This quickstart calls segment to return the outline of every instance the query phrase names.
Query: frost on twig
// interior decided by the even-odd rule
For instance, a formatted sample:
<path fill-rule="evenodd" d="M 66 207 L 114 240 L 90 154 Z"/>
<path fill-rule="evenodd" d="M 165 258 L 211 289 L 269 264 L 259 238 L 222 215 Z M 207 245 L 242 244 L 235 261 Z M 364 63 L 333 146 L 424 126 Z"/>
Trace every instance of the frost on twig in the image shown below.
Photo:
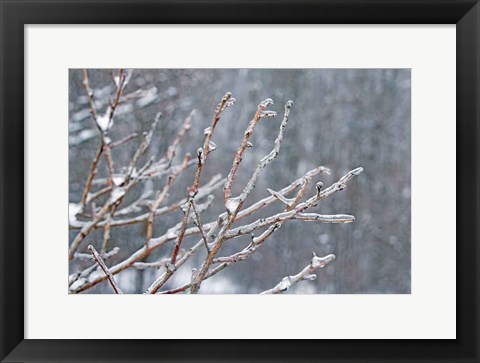
<path fill-rule="evenodd" d="M 274 287 L 261 293 L 262 294 L 278 294 L 286 291 L 295 284 L 301 281 L 305 280 L 310 281 L 315 280 L 317 276 L 314 272 L 318 269 L 322 268 L 328 264 L 336 259 L 335 255 L 331 254 L 323 257 L 318 257 L 313 251 L 313 256 L 310 264 L 305 267 L 302 271 L 295 275 L 285 277 Z"/>
<path fill-rule="evenodd" d="M 147 268 L 159 269 L 166 266 L 170 261 L 170 258 L 167 257 L 155 262 L 137 262 L 133 263 L 133 268 L 140 270 L 149 269 Z M 185 249 L 184 251 L 183 249 L 179 251 L 179 255 L 180 259 L 185 253 Z"/>
<path fill-rule="evenodd" d="M 267 98 L 258 105 L 257 110 L 253 118 L 249 123 L 240 146 L 234 157 L 233 165 L 228 175 L 226 183 L 224 187 L 224 201 L 226 205 L 230 197 L 231 199 L 231 190 L 236 174 L 238 168 L 241 162 L 246 148 L 250 148 L 252 144 L 249 141 L 249 137 L 250 138 L 254 131 L 255 127 L 260 120 L 265 117 L 274 117 L 277 113 L 270 111 L 266 111 L 267 107 L 273 104 L 273 99 Z"/>

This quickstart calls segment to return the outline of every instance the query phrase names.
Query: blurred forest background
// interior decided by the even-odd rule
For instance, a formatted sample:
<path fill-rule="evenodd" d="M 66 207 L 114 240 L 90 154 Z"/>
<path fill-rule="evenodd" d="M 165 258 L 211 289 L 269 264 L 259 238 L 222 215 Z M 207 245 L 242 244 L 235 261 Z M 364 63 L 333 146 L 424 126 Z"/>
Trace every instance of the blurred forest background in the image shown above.
<path fill-rule="evenodd" d="M 327 187 L 350 170 L 361 166 L 365 171 L 350 182 L 346 190 L 335 194 L 321 202 L 314 210 L 323 214 L 352 213 L 357 221 L 349 224 L 328 224 L 288 220 L 250 259 L 232 265 L 202 284 L 201 293 L 257 293 L 275 286 L 282 277 L 298 273 L 310 262 L 312 250 L 320 256 L 335 253 L 337 260 L 317 272 L 317 280 L 300 283 L 287 292 L 300 294 L 321 293 L 392 293 L 399 294 L 410 293 L 411 285 L 410 197 L 411 193 L 411 71 L 406 69 L 135 69 L 126 91 L 148 90 L 144 97 L 118 107 L 110 137 L 115 141 L 133 132 L 148 131 L 157 112 L 164 113 L 146 156 L 163 155 L 191 110 L 197 109 L 193 125 L 177 152 L 175 163 L 179 163 L 187 151 L 194 155 L 203 142 L 203 130 L 210 125 L 216 105 L 228 90 L 237 100 L 236 105 L 223 113 L 213 139 L 219 148 L 208 157 L 202 177 L 202 184 L 218 173 L 227 175 L 248 123 L 252 118 L 259 102 L 269 97 L 276 102 L 270 109 L 277 111 L 277 117 L 260 121 L 252 137 L 253 148 L 245 154 L 232 192 L 235 196 L 243 189 L 258 161 L 272 149 L 282 117 L 285 102 L 290 99 L 294 102 L 279 156 L 262 173 L 255 189 L 246 201 L 246 207 L 269 195 L 266 188 L 280 189 L 320 164 L 332 169 L 332 175 L 321 174 L 319 178 Z M 81 70 L 71 69 L 69 75 L 69 202 L 79 203 L 91 163 L 99 146 L 99 132 L 91 119 Z M 112 246 L 120 246 L 120 252 L 106 262 L 109 266 L 121 261 L 145 243 L 145 223 L 111 229 Z M 129 269 L 115 276 L 117 281 L 125 293 L 143 293 L 162 271 Z M 108 70 L 89 70 L 90 85 L 94 90 L 98 110 L 104 111 L 115 88 Z M 164 287 L 172 288 L 189 281 L 192 268 L 200 266 L 206 255 L 197 253 Z M 186 187 L 191 185 L 195 168 L 189 168 L 176 182 L 165 205 L 185 196 Z M 127 165 L 140 139 L 112 151 L 116 169 Z M 215 192 L 215 201 L 202 217 L 204 223 L 215 220 L 218 214 L 224 212 L 222 188 Z M 182 220 L 181 210 L 155 220 L 155 236 Z M 88 243 L 98 248 L 102 242 L 102 230 L 91 233 L 78 251 L 87 252 Z M 234 240 L 228 241 L 222 248 L 222 256 L 237 251 L 249 242 L 246 236 L 244 243 Z M 172 245 L 168 244 L 154 251 L 146 261 L 155 261 L 171 254 Z M 113 293 L 106 280 L 85 293 Z M 73 260 L 70 264 L 70 273 L 89 266 L 91 262 Z M 163 185 L 164 180 L 157 179 L 144 186 L 158 191 Z M 267 215 L 282 209 L 279 202 L 262 212 Z M 104 160 L 99 163 L 98 177 L 107 176 Z M 184 240 L 186 249 L 199 240 L 196 236 Z M 78 231 L 70 231 L 70 243 Z M 146 190 L 136 190 L 137 196 Z"/>

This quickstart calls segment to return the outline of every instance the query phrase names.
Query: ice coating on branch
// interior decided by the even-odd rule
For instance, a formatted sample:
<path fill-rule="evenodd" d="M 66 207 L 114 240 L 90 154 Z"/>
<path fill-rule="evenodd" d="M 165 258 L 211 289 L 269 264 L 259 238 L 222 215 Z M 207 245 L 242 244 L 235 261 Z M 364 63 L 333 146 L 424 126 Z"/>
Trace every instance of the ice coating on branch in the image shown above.
<path fill-rule="evenodd" d="M 238 197 L 234 198 L 228 198 L 225 206 L 226 206 L 227 211 L 230 215 L 234 213 L 239 205 L 240 203 L 240 198 Z"/>
<path fill-rule="evenodd" d="M 247 148 L 253 148 L 253 145 L 249 140 L 246 145 L 247 145 Z"/>
<path fill-rule="evenodd" d="M 212 141 L 210 141 L 209 144 L 209 150 L 212 151 L 216 150 L 217 149 L 217 145 Z"/>
<path fill-rule="evenodd" d="M 204 131 L 204 135 L 207 135 L 211 133 L 212 129 L 211 125 L 210 127 L 205 128 Z"/>
<path fill-rule="evenodd" d="M 225 107 L 230 107 L 234 105 L 236 101 L 236 99 L 232 97 L 226 102 Z"/>
<path fill-rule="evenodd" d="M 334 254 L 330 254 L 323 257 L 318 257 L 314 252 L 311 263 L 311 266 L 314 268 L 319 268 L 323 267 L 332 261 L 333 261 L 337 258 L 336 257 Z"/>
<path fill-rule="evenodd" d="M 355 169 L 350 172 L 354 175 L 358 175 L 363 172 L 364 169 L 361 167 L 359 167 Z"/>
<path fill-rule="evenodd" d="M 278 114 L 275 111 L 267 110 L 260 112 L 260 117 L 264 118 L 267 117 L 274 117 Z"/>
<path fill-rule="evenodd" d="M 73 283 L 69 288 L 70 291 L 74 291 L 80 287 L 86 284 L 89 281 L 85 278 L 83 277 L 81 278 L 80 278 L 74 282 Z"/>
<path fill-rule="evenodd" d="M 183 213 L 187 213 L 189 210 L 189 204 L 188 202 L 183 204 L 180 207 Z"/>
<path fill-rule="evenodd" d="M 310 274 L 308 275 L 304 275 L 303 279 L 306 280 L 312 281 L 316 279 L 317 277 L 317 275 L 315 274 Z"/>
<path fill-rule="evenodd" d="M 269 105 L 273 105 L 274 102 L 273 101 L 271 98 L 268 98 L 266 99 L 259 104 L 260 109 L 261 108 L 265 108 L 269 106 Z"/>
<path fill-rule="evenodd" d="M 278 285 L 279 290 L 283 292 L 283 291 L 287 291 L 291 286 L 292 285 L 290 277 L 284 277 Z"/>
<path fill-rule="evenodd" d="M 231 104 L 229 104 L 230 99 L 232 98 L 232 94 L 231 92 L 227 92 L 223 97 L 221 103 L 217 105 L 216 109 L 215 110 L 217 113 L 222 111 L 227 107 L 231 106 L 235 101 L 235 99 L 233 99 L 233 103 Z"/>

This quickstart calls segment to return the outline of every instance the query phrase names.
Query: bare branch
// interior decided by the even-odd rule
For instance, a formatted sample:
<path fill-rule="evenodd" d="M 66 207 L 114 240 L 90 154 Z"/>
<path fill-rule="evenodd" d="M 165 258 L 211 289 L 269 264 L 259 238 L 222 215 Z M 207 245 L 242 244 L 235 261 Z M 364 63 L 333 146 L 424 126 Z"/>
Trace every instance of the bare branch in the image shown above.
<path fill-rule="evenodd" d="M 114 247 L 113 249 L 107 252 L 101 254 L 102 258 L 105 260 L 106 260 L 115 255 L 120 251 L 120 248 L 118 247 Z M 87 260 L 89 261 L 93 259 L 92 255 L 88 253 L 75 253 L 74 255 L 74 259 L 83 260 Z"/>
<path fill-rule="evenodd" d="M 98 127 L 97 118 L 97 114 L 94 101 L 93 99 L 94 95 L 94 93 L 89 84 L 88 73 L 86 69 L 83 69 L 82 73 L 83 77 L 83 85 L 86 90 L 89 104 L 90 106 L 90 112 L 96 126 Z"/>
<path fill-rule="evenodd" d="M 328 264 L 336 259 L 335 255 L 331 254 L 324 257 L 318 257 L 313 251 L 313 257 L 309 265 L 296 275 L 284 277 L 276 286 L 271 289 L 265 291 L 260 294 L 276 294 L 281 293 L 287 291 L 290 287 L 299 282 L 305 280 L 311 281 L 316 279 L 317 276 L 314 274 L 315 270 L 322 268 Z"/>
<path fill-rule="evenodd" d="M 194 223 L 198 228 L 200 232 L 202 239 L 204 242 L 207 252 L 210 252 L 210 248 L 204 229 L 201 221 L 200 216 L 196 207 L 196 204 L 193 198 L 192 200 L 191 198 L 190 202 L 194 215 Z"/>
<path fill-rule="evenodd" d="M 112 287 L 116 294 L 123 294 L 123 293 L 120 289 L 116 283 L 112 274 L 108 268 L 105 264 L 102 258 L 91 244 L 90 246 L 89 244 L 88 248 L 92 254 L 94 259 L 99 265 L 107 277 Z"/>
<path fill-rule="evenodd" d="M 295 199 L 293 198 L 286 198 L 281 194 L 269 188 L 267 188 L 267 191 L 276 198 L 288 207 L 289 207 L 294 204 Z"/>
<path fill-rule="evenodd" d="M 185 119 L 181 129 L 173 142 L 168 148 L 166 154 L 166 158 L 168 162 L 168 165 L 170 165 L 172 161 L 175 156 L 177 148 L 187 131 L 189 131 L 191 127 L 196 111 L 197 110 L 192 110 L 188 117 Z"/>
<path fill-rule="evenodd" d="M 153 233 L 153 221 L 155 213 L 159 206 L 163 201 L 167 195 L 170 188 L 173 184 L 179 175 L 185 170 L 190 159 L 190 155 L 188 153 L 184 158 L 181 168 L 177 171 L 169 176 L 167 182 L 162 190 L 150 208 L 150 212 L 147 221 L 146 243 L 148 243 L 152 237 Z"/>
<path fill-rule="evenodd" d="M 110 148 L 112 149 L 116 147 L 120 146 L 127 143 L 132 140 L 138 137 L 139 135 L 138 133 L 134 132 L 119 140 L 110 144 Z"/>
<path fill-rule="evenodd" d="M 293 219 L 305 221 L 317 221 L 325 223 L 350 223 L 355 221 L 355 217 L 351 215 L 345 215 L 341 214 L 335 215 L 322 215 L 314 213 L 299 213 L 293 217 Z"/>
<path fill-rule="evenodd" d="M 162 113 L 157 113 L 155 118 L 148 133 L 145 134 L 143 142 L 139 146 L 131 160 L 129 165 L 128 170 L 125 176 L 125 183 L 131 177 L 137 163 L 140 158 L 144 153 L 150 145 L 153 134 L 161 118 Z"/>
<path fill-rule="evenodd" d="M 170 257 L 167 257 L 155 262 L 135 262 L 132 267 L 139 270 L 143 270 L 149 268 L 159 269 L 166 266 L 170 261 Z M 184 251 L 183 249 L 179 251 L 179 258 L 183 257 L 184 253 L 185 255 L 185 249 Z"/>
<path fill-rule="evenodd" d="M 91 165 L 90 172 L 82 195 L 81 204 L 82 210 L 83 210 L 86 204 L 88 195 L 90 191 L 93 179 L 94 179 L 98 163 L 101 155 L 103 151 L 103 145 L 100 145 L 100 146 L 95 156 Z"/>
<path fill-rule="evenodd" d="M 236 173 L 239 166 L 242 160 L 246 148 L 250 146 L 249 141 L 250 136 L 253 134 L 255 127 L 262 117 L 270 116 L 275 116 L 275 113 L 271 113 L 271 111 L 267 111 L 270 113 L 265 113 L 267 107 L 273 104 L 273 99 L 267 98 L 258 105 L 257 110 L 253 118 L 250 122 L 244 134 L 244 136 L 240 146 L 238 150 L 235 154 L 233 164 L 227 178 L 227 181 L 224 188 L 224 201 L 226 205 L 231 196 L 231 190 Z"/>
<path fill-rule="evenodd" d="M 192 186 L 188 189 L 188 196 L 193 199 L 197 194 L 200 182 L 200 177 L 206 160 L 210 151 L 211 145 L 211 139 L 220 118 L 221 112 L 235 103 L 235 100 L 230 92 L 227 92 L 222 99 L 219 105 L 217 106 L 212 124 L 208 129 L 204 131 L 205 137 L 203 148 L 199 148 L 198 153 L 198 164 L 197 169 Z M 176 261 L 178 252 L 183 241 L 184 237 L 191 205 L 190 202 L 187 206 L 182 222 L 181 228 L 172 253 L 171 264 L 174 265 Z"/>
<path fill-rule="evenodd" d="M 75 285 L 79 286 L 83 285 L 87 282 L 89 275 L 99 267 L 96 261 L 94 264 L 87 268 L 82 271 L 77 272 L 69 275 L 69 286 L 70 292 L 76 289 Z M 115 247 L 110 251 L 106 253 L 101 255 L 104 261 L 115 255 L 120 251 L 119 247 Z M 91 254 L 83 253 L 76 253 L 74 257 L 83 260 L 95 260 Z"/>

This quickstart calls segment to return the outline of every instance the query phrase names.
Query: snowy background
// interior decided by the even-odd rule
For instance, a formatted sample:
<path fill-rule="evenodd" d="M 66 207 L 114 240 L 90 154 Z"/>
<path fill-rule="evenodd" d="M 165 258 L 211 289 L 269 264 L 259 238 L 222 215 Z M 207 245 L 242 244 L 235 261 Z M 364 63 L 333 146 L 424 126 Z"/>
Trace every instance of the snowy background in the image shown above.
<path fill-rule="evenodd" d="M 234 196 L 243 188 L 259 159 L 269 152 L 273 146 L 285 102 L 290 99 L 294 101 L 280 155 L 262 173 L 255 189 L 246 201 L 247 206 L 269 195 L 265 188 L 280 189 L 318 165 L 328 166 L 332 171 L 331 175 L 323 175 L 319 178 L 328 186 L 349 170 L 362 165 L 364 172 L 350 183 L 347 189 L 324 200 L 316 209 L 321 214 L 355 214 L 356 222 L 343 225 L 288 221 L 248 260 L 234 264 L 202 284 L 201 293 L 257 293 L 272 287 L 284 276 L 298 273 L 310 260 L 312 250 L 321 256 L 334 253 L 338 259 L 318 272 L 316 281 L 300 282 L 287 293 L 410 293 L 410 148 L 410 70 L 382 69 L 360 70 L 262 70 L 258 69 L 218 70 L 135 70 L 126 91 L 146 90 L 144 97 L 118 108 L 110 137 L 115 141 L 135 131 L 147 131 L 157 112 L 164 113 L 146 156 L 163 154 L 187 115 L 196 108 L 196 115 L 192 128 L 177 152 L 177 164 L 186 152 L 194 153 L 203 141 L 203 130 L 210 125 L 215 107 L 225 92 L 231 91 L 237 100 L 236 105 L 224 112 L 213 139 L 219 148 L 209 156 L 201 181 L 206 182 L 215 174 L 227 175 L 247 124 L 251 119 L 259 102 L 268 97 L 276 102 L 271 108 L 280 115 L 258 125 L 252 137 L 253 151 L 245 154 L 233 188 Z M 82 70 L 69 70 L 69 168 L 70 202 L 76 203 L 80 200 L 90 166 L 99 145 L 98 131 L 90 118 L 88 102 L 82 82 Z M 117 264 L 145 243 L 145 223 L 112 229 L 112 245 L 120 246 L 120 253 L 108 260 L 107 265 Z M 155 270 L 136 270 L 130 269 L 115 276 L 125 293 L 142 293 L 162 271 Z M 89 70 L 90 86 L 94 89 L 98 111 L 104 111 L 114 87 L 108 70 Z M 174 275 L 165 288 L 172 288 L 189 281 L 192 268 L 200 265 L 204 258 L 204 254 L 197 254 Z M 165 205 L 184 197 L 186 186 L 191 185 L 194 169 L 190 168 L 175 184 Z M 140 140 L 135 140 L 113 151 L 115 166 L 120 167 L 127 164 Z M 218 189 L 212 206 L 202 218 L 205 222 L 213 220 L 224 210 L 222 189 Z M 155 231 L 163 231 L 181 220 L 181 211 L 155 220 Z M 228 241 L 222 249 L 221 256 L 238 251 L 250 241 L 246 238 Z M 88 244 L 101 248 L 102 231 L 95 231 L 82 243 L 79 252 L 85 252 Z M 172 245 L 168 243 L 151 254 L 146 261 L 155 261 L 171 254 Z M 105 281 L 86 292 L 91 293 L 112 293 L 111 287 Z M 89 266 L 91 262 L 73 260 L 70 264 L 70 273 Z M 144 186 L 157 191 L 163 186 L 164 180 L 157 180 Z M 261 212 L 266 216 L 280 210 L 277 204 Z M 99 177 L 107 176 L 104 161 L 99 164 Z M 197 236 L 184 241 L 187 248 L 199 240 Z M 70 244 L 77 232 L 72 230 L 69 239 Z M 139 188 L 138 195 L 146 191 Z"/>

